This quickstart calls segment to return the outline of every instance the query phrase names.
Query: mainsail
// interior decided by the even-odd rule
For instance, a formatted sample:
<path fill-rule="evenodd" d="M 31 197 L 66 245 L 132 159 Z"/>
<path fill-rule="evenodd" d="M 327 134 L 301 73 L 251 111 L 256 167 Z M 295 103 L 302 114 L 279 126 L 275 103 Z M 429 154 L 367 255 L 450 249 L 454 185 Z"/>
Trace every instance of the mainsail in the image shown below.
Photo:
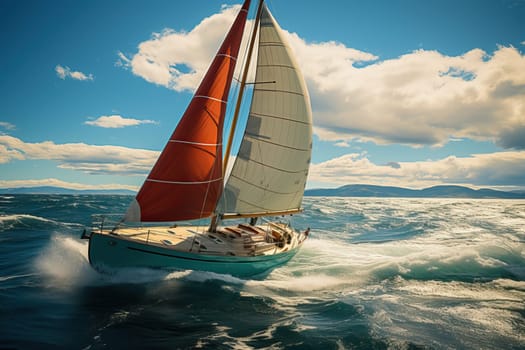
<path fill-rule="evenodd" d="M 300 208 L 307 177 L 311 155 L 312 139 L 312 116 L 309 97 L 303 77 L 279 26 L 264 4 L 261 13 L 256 77 L 251 106 L 245 131 L 233 168 L 216 211 L 227 218 L 228 214 L 249 216 L 298 211 Z"/>
<path fill-rule="evenodd" d="M 246 0 L 242 8 L 182 118 L 126 214 L 124 221 L 172 221 L 196 219 L 210 216 L 222 192 L 223 186 L 222 163 L 222 134 L 228 96 L 249 7 L 250 0 Z"/>

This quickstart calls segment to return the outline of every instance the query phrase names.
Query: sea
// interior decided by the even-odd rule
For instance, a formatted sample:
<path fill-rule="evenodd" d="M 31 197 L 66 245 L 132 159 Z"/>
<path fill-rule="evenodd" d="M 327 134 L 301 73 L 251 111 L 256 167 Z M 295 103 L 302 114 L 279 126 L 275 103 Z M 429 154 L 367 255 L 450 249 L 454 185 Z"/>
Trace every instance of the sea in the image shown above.
<path fill-rule="evenodd" d="M 90 267 L 87 256 L 87 241 L 80 239 L 81 231 L 91 223 L 91 214 L 124 212 L 132 197 L 112 195 L 0 195 L 0 349 L 390 349 L 525 349 L 525 200 L 305 197 L 303 214 L 293 216 L 293 224 L 300 229 L 311 228 L 311 233 L 301 250 L 291 261 L 267 274 L 244 279 L 210 272 L 128 269 L 102 275 Z"/>

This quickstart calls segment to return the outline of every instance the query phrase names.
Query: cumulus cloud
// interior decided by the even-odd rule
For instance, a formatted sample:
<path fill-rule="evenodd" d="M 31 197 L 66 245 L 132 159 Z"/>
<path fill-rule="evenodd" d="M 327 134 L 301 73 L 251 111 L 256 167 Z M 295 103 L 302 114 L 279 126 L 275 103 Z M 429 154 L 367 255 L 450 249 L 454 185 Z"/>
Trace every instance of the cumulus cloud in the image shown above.
<path fill-rule="evenodd" d="M 0 128 L 2 128 L 6 130 L 13 130 L 17 127 L 15 125 L 8 122 L 1 122 L 0 120 Z"/>
<path fill-rule="evenodd" d="M 491 57 L 477 48 L 457 57 L 446 56 L 438 52 L 421 50 L 393 59 L 376 62 L 361 68 L 348 64 L 341 58 L 329 75 L 312 67 L 304 70 L 311 92 L 317 133 L 321 139 L 337 142 L 344 140 L 370 140 L 380 144 L 399 143 L 414 145 L 441 145 L 453 138 L 467 138 L 479 140 L 496 140 L 500 145 L 525 149 L 525 139 L 520 142 L 508 142 L 506 130 L 513 130 L 524 126 L 525 100 L 525 58 L 514 48 L 500 47 Z M 296 40 L 296 45 L 306 52 L 310 49 L 310 45 Z M 298 57 L 309 62 L 307 54 Z"/>
<path fill-rule="evenodd" d="M 336 51 L 325 50 L 326 55 L 339 64 L 332 64 L 329 71 L 324 70 L 320 63 L 316 69 L 310 51 L 316 51 L 316 47 L 295 37 L 293 44 L 299 55 L 311 93 L 317 134 L 322 139 L 337 142 L 355 140 L 366 140 L 381 144 L 398 143 L 416 146 L 425 145 L 443 145 L 453 138 L 465 138 L 479 140 L 493 140 L 503 147 L 525 149 L 525 138 L 516 137 L 515 129 L 525 129 L 525 57 L 514 47 L 499 47 L 491 56 L 477 48 L 459 56 L 448 56 L 435 51 L 418 50 L 400 57 L 371 63 L 361 68 L 357 67 L 347 58 L 337 55 Z"/>
<path fill-rule="evenodd" d="M 240 9 L 239 5 L 233 6 L 223 6 L 221 12 L 206 18 L 189 32 L 166 29 L 160 33 L 154 33 L 151 39 L 141 43 L 136 54 L 127 56 L 121 52 L 118 53 L 119 58 L 116 65 L 129 68 L 134 74 L 143 78 L 149 82 L 179 91 L 193 91 L 198 85 L 216 52 Z"/>
<path fill-rule="evenodd" d="M 82 72 L 78 71 L 72 71 L 69 67 L 65 66 L 57 65 L 55 68 L 56 73 L 59 78 L 64 80 L 67 78 L 84 81 L 87 80 L 92 81 L 94 78 L 92 74 L 86 74 Z"/>
<path fill-rule="evenodd" d="M 97 119 L 91 120 L 86 121 L 85 124 L 105 128 L 121 128 L 129 126 L 136 126 L 142 124 L 159 124 L 155 121 L 151 120 L 142 120 L 130 118 L 124 118 L 119 115 L 112 115 L 108 116 L 101 116 Z"/>
<path fill-rule="evenodd" d="M 500 46 L 492 54 L 475 48 L 457 56 L 451 56 L 432 50 L 417 50 L 398 57 L 382 59 L 374 54 L 354 49 L 333 41 L 310 43 L 294 33 L 284 31 L 294 51 L 307 81 L 311 95 L 316 134 L 322 139 L 332 141 L 340 146 L 356 140 L 371 141 L 380 144 L 400 143 L 414 146 L 429 145 L 440 146 L 454 139 L 490 140 L 505 148 L 525 149 L 525 138 L 521 136 L 525 126 L 525 57 L 517 48 Z M 189 32 L 166 30 L 141 43 L 137 53 L 128 57 L 119 52 L 119 63 L 130 68 L 137 75 L 153 83 L 180 91 L 195 89 L 225 33 L 231 24 L 239 6 L 223 8 L 221 12 L 206 18 Z"/>
<path fill-rule="evenodd" d="M 476 187 L 525 186 L 525 151 L 505 151 L 486 154 L 475 154 L 469 157 L 458 157 L 452 156 L 435 161 L 391 162 L 384 165 L 375 164 L 368 159 L 365 154 L 352 153 L 320 163 L 311 165 L 309 177 L 309 181 L 339 185 L 359 183 L 420 188 L 441 184 L 462 184 Z"/>
<path fill-rule="evenodd" d="M 0 135 L 0 164 L 9 162 L 13 160 L 50 160 L 59 162 L 59 168 L 81 171 L 92 174 L 133 175 L 144 175 L 149 172 L 160 152 L 147 150 L 105 145 L 90 145 L 82 143 L 56 144 L 51 141 L 47 141 L 36 143 L 29 143 L 8 135 Z"/>
<path fill-rule="evenodd" d="M 65 188 L 69 189 L 82 190 L 89 190 L 120 189 L 124 189 L 133 191 L 137 191 L 139 187 L 135 186 L 118 184 L 96 184 L 98 185 L 76 183 L 63 181 L 55 178 L 47 178 L 49 179 L 27 180 L 0 180 L 0 188 L 15 188 L 26 187 L 49 186 Z"/>

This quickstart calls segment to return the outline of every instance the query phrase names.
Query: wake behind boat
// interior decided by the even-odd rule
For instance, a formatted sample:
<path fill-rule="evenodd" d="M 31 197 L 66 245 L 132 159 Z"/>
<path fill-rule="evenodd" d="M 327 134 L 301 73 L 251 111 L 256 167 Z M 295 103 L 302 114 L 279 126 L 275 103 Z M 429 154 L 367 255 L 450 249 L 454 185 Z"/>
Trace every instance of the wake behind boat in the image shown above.
<path fill-rule="evenodd" d="M 246 0 L 226 37 L 180 121 L 143 185 L 124 216 L 113 226 L 104 219 L 98 220 L 89 234 L 89 262 L 99 270 L 124 267 L 143 267 L 202 270 L 241 276 L 247 276 L 262 273 L 286 262 L 298 251 L 309 232 L 300 233 L 284 222 L 256 223 L 270 217 L 281 217 L 301 212 L 301 205 L 309 167 L 312 143 L 312 120 L 310 102 L 305 83 L 280 28 L 262 0 L 258 4 L 239 88 L 224 158 L 222 137 L 228 98 L 236 62 L 241 60 L 238 54 L 251 0 Z M 256 73 L 250 108 L 241 143 L 230 174 L 224 186 L 224 180 L 248 74 L 249 66 L 257 37 L 258 39 Z M 176 226 L 174 222 L 207 219 L 211 222 L 204 226 Z M 234 225 L 222 225 L 227 219 L 246 219 L 246 223 Z"/>

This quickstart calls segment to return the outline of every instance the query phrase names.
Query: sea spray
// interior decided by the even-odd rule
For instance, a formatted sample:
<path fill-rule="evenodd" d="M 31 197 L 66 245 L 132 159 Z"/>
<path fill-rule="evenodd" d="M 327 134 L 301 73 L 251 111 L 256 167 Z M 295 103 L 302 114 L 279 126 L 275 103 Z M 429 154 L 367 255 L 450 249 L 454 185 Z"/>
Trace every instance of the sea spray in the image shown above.
<path fill-rule="evenodd" d="M 82 242 L 71 237 L 65 236 L 61 234 L 52 235 L 48 244 L 42 251 L 35 262 L 35 267 L 42 275 L 48 286 L 65 289 L 75 287 L 79 287 L 92 284 L 98 279 L 98 275 L 89 265 L 87 253 L 87 242 Z"/>

